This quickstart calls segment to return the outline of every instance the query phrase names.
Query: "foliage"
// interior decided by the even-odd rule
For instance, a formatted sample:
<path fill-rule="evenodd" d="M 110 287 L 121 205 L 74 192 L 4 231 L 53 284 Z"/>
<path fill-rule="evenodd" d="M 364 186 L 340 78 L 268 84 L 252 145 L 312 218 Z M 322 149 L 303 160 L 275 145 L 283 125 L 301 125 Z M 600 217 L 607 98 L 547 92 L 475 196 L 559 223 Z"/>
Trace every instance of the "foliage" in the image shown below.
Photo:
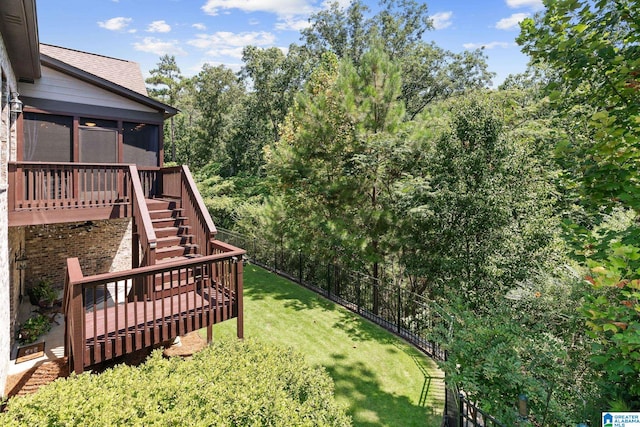
<path fill-rule="evenodd" d="M 165 55 L 160 58 L 156 68 L 149 71 L 150 76 L 144 81 L 150 85 L 149 92 L 150 96 L 171 105 L 177 100 L 180 81 L 182 79 L 181 72 L 177 64 L 174 56 Z"/>
<path fill-rule="evenodd" d="M 296 94 L 300 89 L 305 76 L 306 62 L 305 52 L 295 45 L 291 45 L 287 56 L 277 47 L 262 49 L 252 46 L 245 47 L 243 51 L 243 60 L 244 64 L 241 73 L 245 81 L 250 81 L 253 92 L 255 96 L 254 111 L 252 115 L 254 119 L 262 118 L 267 120 L 270 137 L 266 138 L 271 142 L 276 141 L 280 138 L 280 128 Z"/>
<path fill-rule="evenodd" d="M 167 104 L 173 106 L 177 101 L 183 78 L 174 56 L 165 55 L 161 57 L 157 68 L 149 71 L 150 76 L 144 81 L 148 84 L 151 85 L 148 90 L 150 96 Z M 165 140 L 169 142 L 172 161 L 176 161 L 176 154 L 175 125 L 174 118 L 172 115 L 168 136 Z"/>
<path fill-rule="evenodd" d="M 635 386 L 640 370 L 637 359 L 640 330 L 634 326 L 639 318 L 634 301 L 635 296 L 634 281 L 638 278 L 637 263 L 638 243 L 637 224 L 614 228 L 610 218 L 633 211 L 632 224 L 640 211 L 640 195 L 637 170 L 640 159 L 638 148 L 640 133 L 639 107 L 640 99 L 638 72 L 640 61 L 638 6 L 635 0 L 595 1 L 562 0 L 548 3 L 545 13 L 523 22 L 519 42 L 535 63 L 543 64 L 554 71 L 555 77 L 547 87 L 550 99 L 554 102 L 566 131 L 566 139 L 556 147 L 556 154 L 565 170 L 567 188 L 574 188 L 576 209 L 565 220 L 568 238 L 575 248 L 575 257 L 592 268 L 592 273 L 586 278 L 592 285 L 585 289 L 585 303 L 582 311 L 595 344 L 593 361 L 602 373 L 604 396 L 613 401 L 625 400 L 637 407 L 640 390 Z"/>
<path fill-rule="evenodd" d="M 558 79 L 549 85 L 550 95 L 566 113 L 576 107 L 583 108 L 583 116 L 571 116 L 575 123 L 574 141 L 568 140 L 562 148 L 579 166 L 570 169 L 579 176 L 584 196 L 598 204 L 622 201 L 636 209 L 640 208 L 640 195 L 636 173 L 640 156 L 637 148 L 640 135 L 640 83 L 638 72 L 640 65 L 640 23 L 636 0 L 608 1 L 594 1 L 561 0 L 548 2 L 545 13 L 536 19 L 527 19 L 522 24 L 522 32 L 517 41 L 523 46 L 523 51 L 531 56 L 534 63 L 546 64 L 557 72 Z M 585 133 L 585 127 L 589 137 L 586 142 L 580 144 L 579 133 Z"/>
<path fill-rule="evenodd" d="M 254 426 L 274 425 L 291 426 L 348 426 L 351 422 L 333 398 L 333 385 L 327 374 L 320 369 L 310 367 L 299 354 L 290 349 L 281 348 L 252 341 L 242 342 L 231 340 L 217 343 L 194 355 L 190 361 L 179 358 L 164 359 L 161 351 L 157 351 L 140 367 L 118 366 L 98 375 L 88 373 L 56 381 L 42 388 L 36 394 L 10 399 L 6 412 L 0 415 L 2 425 L 176 425 L 209 425 Z"/>
<path fill-rule="evenodd" d="M 471 90 L 486 87 L 494 75 L 487 70 L 486 58 L 481 50 L 469 51 L 459 54 L 448 51 L 423 40 L 424 34 L 432 28 L 426 4 L 412 0 L 384 0 L 380 2 L 380 9 L 372 16 L 369 7 L 359 0 L 354 0 L 344 9 L 335 1 L 328 9 L 318 12 L 310 18 L 310 26 L 302 31 L 303 44 L 317 59 L 326 51 L 332 52 L 339 58 L 347 58 L 356 66 L 360 65 L 363 54 L 379 43 L 386 55 L 400 68 L 402 83 L 400 98 L 406 106 L 407 119 L 414 119 L 429 103 Z"/>
<path fill-rule="evenodd" d="M 53 286 L 51 280 L 47 279 L 42 279 L 35 285 L 31 287 L 28 291 L 29 298 L 32 305 L 38 305 L 43 304 L 44 306 L 53 304 L 58 297 L 58 292 Z"/>
<path fill-rule="evenodd" d="M 575 272 L 557 273 L 552 276 L 539 276 L 533 285 L 514 289 L 501 301 L 495 302 L 490 313 L 479 316 L 461 309 L 456 316 L 454 339 L 447 346 L 449 358 L 442 366 L 450 383 L 458 385 L 467 395 L 470 400 L 478 402 L 481 408 L 495 416 L 506 425 L 513 425 L 517 412 L 515 406 L 519 394 L 525 394 L 529 402 L 529 413 L 535 425 L 573 425 L 578 421 L 598 418 L 600 413 L 586 407 L 600 401 L 601 391 L 595 381 L 597 377 L 590 367 L 590 340 L 580 332 L 581 318 L 578 313 L 581 302 L 582 283 Z"/>
<path fill-rule="evenodd" d="M 626 245 L 620 242 L 611 242 L 608 258 L 597 261 L 590 259 L 591 273 L 585 280 L 591 285 L 586 294 L 586 301 L 582 309 L 592 336 L 596 340 L 592 349 L 592 361 L 604 372 L 607 383 L 616 384 L 614 392 L 608 396 L 611 400 L 620 399 L 626 401 L 631 407 L 640 408 L 640 249 L 636 246 Z"/>
<path fill-rule="evenodd" d="M 264 181 L 258 177 L 252 176 L 241 176 L 221 177 L 220 172 L 220 166 L 209 164 L 198 171 L 195 175 L 199 190 L 216 226 L 228 229 L 234 229 L 243 219 L 246 211 L 252 211 L 254 206 L 261 205 L 267 195 L 268 190 Z"/>
<path fill-rule="evenodd" d="M 487 93 L 479 93 L 433 111 L 422 118 L 422 123 L 430 123 L 431 127 L 416 125 L 413 136 L 416 164 L 411 168 L 404 167 L 404 177 L 395 184 L 397 217 L 402 218 L 402 224 L 396 228 L 397 242 L 401 249 L 400 261 L 410 276 L 422 278 L 422 282 L 415 285 L 414 291 L 436 298 L 464 298 L 471 310 L 484 310 L 511 289 L 528 280 L 552 261 L 556 253 L 554 227 L 552 186 L 544 170 L 531 153 L 529 147 L 509 138 L 514 131 L 506 132 L 499 99 Z M 448 123 L 438 118 L 448 117 Z"/>
<path fill-rule="evenodd" d="M 42 335 L 48 332 L 52 326 L 49 318 L 41 314 L 35 314 L 25 321 L 20 327 L 18 331 L 18 339 L 21 344 L 29 344 L 34 342 Z"/>
<path fill-rule="evenodd" d="M 342 250 L 361 267 L 377 264 L 385 252 L 380 240 L 393 220 L 387 207 L 389 183 L 398 172 L 394 161 L 395 149 L 399 141 L 396 134 L 403 112 L 402 103 L 398 101 L 400 82 L 398 70 L 378 48 L 364 53 L 360 66 L 355 67 L 345 60 L 338 64 L 334 56 L 325 54 L 323 65 L 316 70 L 303 94 L 299 96 L 286 124 L 282 139 L 269 150 L 267 169 L 273 188 L 272 192 L 283 199 L 272 201 L 286 210 L 279 212 L 287 221 L 274 218 L 274 227 L 287 226 L 280 231 L 287 234 L 302 249 L 310 249 L 324 259 L 332 259 Z"/>
<path fill-rule="evenodd" d="M 279 48 L 243 47 L 241 72 L 235 73 L 225 67 L 205 64 L 197 76 L 186 78 L 181 73 L 174 56 L 164 55 L 147 80 L 150 95 L 179 109 L 165 130 L 165 160 L 189 165 L 194 172 L 210 163 L 218 165 L 220 176 L 264 176 L 263 147 L 281 139 L 287 113 L 292 109 L 296 96 L 302 92 L 314 69 L 320 65 L 323 53 L 332 52 L 359 67 L 365 53 L 378 45 L 399 68 L 403 83 L 399 96 L 406 106 L 406 117 L 412 119 L 429 103 L 487 85 L 493 75 L 487 71 L 486 58 L 480 50 L 455 54 L 423 41 L 422 37 L 431 27 L 426 4 L 412 0 L 383 0 L 373 16 L 363 1 L 355 0 L 344 10 L 337 2 L 310 17 L 310 27 L 302 31 L 302 45 L 291 44 L 285 53 Z"/>
<path fill-rule="evenodd" d="M 228 163 L 228 153 L 226 144 L 233 132 L 234 126 L 234 118 L 241 107 L 241 103 L 244 95 L 244 87 L 232 70 L 222 65 L 214 67 L 205 63 L 200 73 L 194 78 L 195 94 L 195 104 L 200 112 L 198 120 L 198 136 L 194 144 L 194 154 L 192 163 L 196 169 L 212 161 L 217 163 L 224 164 Z"/>

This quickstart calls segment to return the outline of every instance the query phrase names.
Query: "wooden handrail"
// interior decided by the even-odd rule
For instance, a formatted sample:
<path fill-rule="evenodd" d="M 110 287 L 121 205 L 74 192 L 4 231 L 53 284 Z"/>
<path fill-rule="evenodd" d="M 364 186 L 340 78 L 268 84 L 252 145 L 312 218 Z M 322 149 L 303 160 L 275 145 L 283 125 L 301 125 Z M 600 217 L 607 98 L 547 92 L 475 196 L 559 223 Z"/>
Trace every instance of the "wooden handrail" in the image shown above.
<path fill-rule="evenodd" d="M 186 187 L 195 201 L 197 209 L 199 215 L 201 215 L 207 229 L 206 231 L 210 234 L 214 234 L 217 233 L 215 226 L 206 206 L 198 190 L 189 168 L 187 165 L 183 165 L 182 168 L 183 176 L 186 183 Z"/>
<path fill-rule="evenodd" d="M 161 178 L 163 190 L 163 196 L 167 197 L 180 199 L 181 207 L 186 218 L 187 216 L 191 228 L 191 232 L 194 236 L 194 243 L 201 249 L 200 253 L 203 255 L 208 255 L 212 253 L 211 242 L 217 232 L 216 228 L 196 185 L 188 166 L 176 166 L 161 169 Z"/>
<path fill-rule="evenodd" d="M 201 249 L 201 254 L 208 255 L 212 253 L 211 242 L 217 231 L 198 189 L 187 165 L 181 167 L 180 176 L 181 180 L 180 189 L 182 204 L 185 214 L 189 219 L 189 223 L 195 236 L 196 243 Z"/>
<path fill-rule="evenodd" d="M 247 252 L 243 249 L 235 248 L 235 250 L 202 257 L 197 257 L 190 259 L 167 262 L 160 264 L 139 267 L 134 269 L 115 272 L 103 273 L 90 276 L 84 276 L 72 281 L 72 286 L 77 286 L 84 285 L 96 282 L 108 282 L 122 280 L 130 277 L 164 273 L 177 269 L 179 267 L 186 268 L 195 266 L 200 264 L 235 258 L 239 259 Z"/>
<path fill-rule="evenodd" d="M 73 162 L 57 162 L 35 161 L 13 161 L 8 163 L 11 165 L 22 166 L 27 166 L 31 165 L 36 166 L 58 166 L 81 167 L 105 167 L 120 168 L 125 169 L 130 164 L 122 163 L 95 163 Z"/>
<path fill-rule="evenodd" d="M 156 236 L 146 202 L 144 193 L 136 165 L 130 165 L 129 168 L 131 177 L 132 193 L 133 214 L 141 244 L 145 254 L 144 259 L 144 265 L 155 265 L 155 251 L 157 244 L 157 240 Z"/>

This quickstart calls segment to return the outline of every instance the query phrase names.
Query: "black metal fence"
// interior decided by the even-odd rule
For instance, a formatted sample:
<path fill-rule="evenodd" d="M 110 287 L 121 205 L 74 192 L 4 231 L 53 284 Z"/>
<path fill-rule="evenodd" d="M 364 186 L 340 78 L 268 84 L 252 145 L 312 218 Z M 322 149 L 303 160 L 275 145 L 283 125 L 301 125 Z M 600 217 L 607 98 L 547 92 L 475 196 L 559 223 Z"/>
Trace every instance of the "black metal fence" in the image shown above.
<path fill-rule="evenodd" d="M 381 268 L 378 278 L 349 270 L 334 264 L 320 262 L 297 250 L 290 250 L 283 244 L 275 244 L 266 240 L 248 237 L 228 230 L 218 228 L 217 239 L 246 250 L 248 258 L 251 262 L 300 284 L 353 311 L 404 339 L 435 360 L 446 361 L 447 353 L 438 343 L 447 341 L 451 338 L 453 324 L 452 317 L 436 303 L 403 288 L 389 272 Z M 496 420 L 483 412 L 462 395 L 447 387 L 443 420 L 443 426 L 486 427 L 505 427 Z"/>
<path fill-rule="evenodd" d="M 440 342 L 448 340 L 451 334 L 452 319 L 442 308 L 422 296 L 409 291 L 394 283 L 393 278 L 382 268 L 380 277 L 376 278 L 331 264 L 319 262 L 299 251 L 288 250 L 281 245 L 276 245 L 259 239 L 251 238 L 223 229 L 218 229 L 217 239 L 247 250 L 247 255 L 252 263 L 272 271 L 304 286 L 349 309 L 403 338 L 434 359 L 444 361 L 446 356 L 445 351 L 435 339 L 439 334 Z"/>
<path fill-rule="evenodd" d="M 504 424 L 500 423 L 497 419 L 483 411 L 470 401 L 461 393 L 459 396 L 458 406 L 459 410 L 459 416 L 458 427 L 506 427 Z"/>

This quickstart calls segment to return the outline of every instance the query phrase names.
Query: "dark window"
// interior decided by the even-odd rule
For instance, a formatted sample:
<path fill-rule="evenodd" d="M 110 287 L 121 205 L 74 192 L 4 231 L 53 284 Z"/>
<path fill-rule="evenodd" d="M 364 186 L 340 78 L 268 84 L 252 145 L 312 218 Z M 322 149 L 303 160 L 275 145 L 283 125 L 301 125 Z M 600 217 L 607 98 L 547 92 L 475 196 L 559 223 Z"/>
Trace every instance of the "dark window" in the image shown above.
<path fill-rule="evenodd" d="M 73 161 L 72 144 L 72 139 L 73 121 L 72 117 L 25 112 L 23 124 L 24 126 L 24 136 L 23 159 L 29 161 L 68 162 Z"/>
<path fill-rule="evenodd" d="M 141 123 L 124 122 L 123 140 L 124 144 L 123 151 L 123 159 L 124 163 L 135 164 L 142 166 L 158 166 L 159 136 L 159 126 Z"/>

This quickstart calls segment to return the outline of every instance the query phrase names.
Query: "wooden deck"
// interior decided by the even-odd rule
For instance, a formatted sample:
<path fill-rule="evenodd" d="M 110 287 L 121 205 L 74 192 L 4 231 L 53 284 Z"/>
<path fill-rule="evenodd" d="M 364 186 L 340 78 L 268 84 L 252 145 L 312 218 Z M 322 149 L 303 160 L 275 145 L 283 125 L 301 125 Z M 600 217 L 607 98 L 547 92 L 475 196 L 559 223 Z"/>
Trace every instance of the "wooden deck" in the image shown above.
<path fill-rule="evenodd" d="M 139 169 L 133 164 L 103 164 L 27 162 L 10 162 L 9 167 L 9 189 L 8 205 L 10 226 L 45 224 L 128 217 L 132 217 L 132 265 L 138 267 L 127 271 L 84 277 L 77 258 L 68 259 L 64 295 L 65 329 L 65 351 L 69 358 L 71 371 L 81 372 L 88 367 L 140 349 L 158 345 L 195 330 L 207 328 L 209 341 L 213 324 L 237 317 L 239 338 L 243 336 L 242 301 L 242 250 L 215 240 L 216 229 L 187 166 Z M 168 236 L 166 223 L 179 230 L 189 229 L 188 235 L 180 231 Z"/>
<path fill-rule="evenodd" d="M 206 328 L 211 339 L 211 325 L 234 318 L 238 319 L 238 337 L 243 337 L 242 268 L 242 256 L 245 251 L 214 240 L 211 245 L 216 249 L 217 254 L 133 269 L 128 271 L 83 277 L 77 258 L 67 259 L 67 280 L 64 299 L 66 336 L 65 351 L 69 357 L 70 369 L 78 373 L 91 366 L 137 350 L 161 344 L 193 331 Z"/>
<path fill-rule="evenodd" d="M 123 355 L 132 349 L 145 348 L 147 343 L 164 342 L 202 328 L 211 323 L 217 323 L 237 316 L 233 309 L 235 305 L 235 295 L 231 295 L 223 290 L 217 289 L 215 287 L 195 289 L 147 301 L 132 301 L 111 305 L 103 309 L 88 309 L 85 314 L 85 333 L 86 341 L 85 359 L 89 365 Z"/>

